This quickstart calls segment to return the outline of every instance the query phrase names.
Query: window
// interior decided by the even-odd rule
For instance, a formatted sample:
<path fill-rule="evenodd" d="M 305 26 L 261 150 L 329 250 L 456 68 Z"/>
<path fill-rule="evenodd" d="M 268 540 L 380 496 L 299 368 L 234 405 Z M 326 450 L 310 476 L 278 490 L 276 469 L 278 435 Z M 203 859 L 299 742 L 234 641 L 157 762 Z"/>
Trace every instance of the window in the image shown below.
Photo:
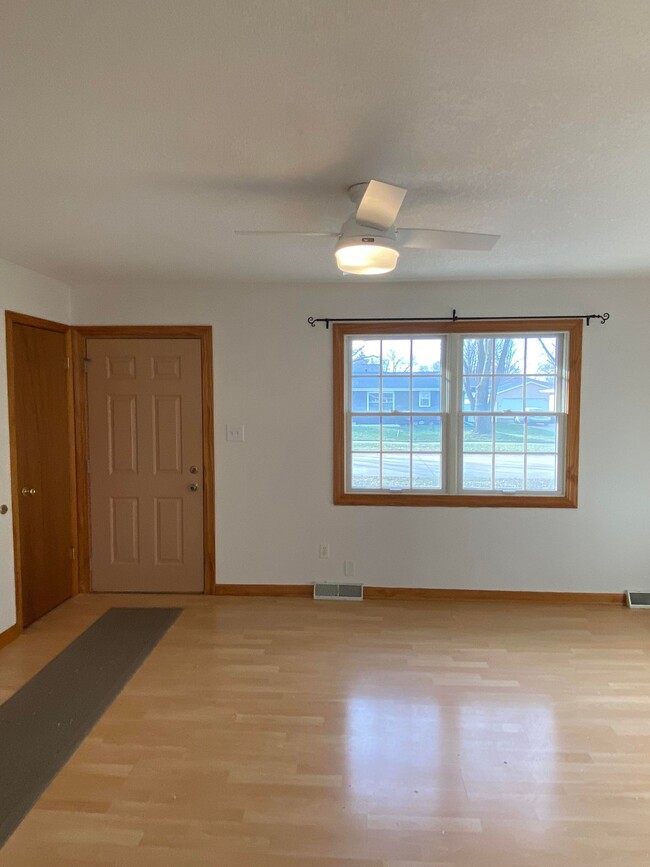
<path fill-rule="evenodd" d="M 577 501 L 579 394 L 582 324 L 580 320 L 538 322 L 414 323 L 338 323 L 334 327 L 335 383 L 334 430 L 335 502 L 341 504 L 377 505 L 411 505 L 576 507 Z"/>

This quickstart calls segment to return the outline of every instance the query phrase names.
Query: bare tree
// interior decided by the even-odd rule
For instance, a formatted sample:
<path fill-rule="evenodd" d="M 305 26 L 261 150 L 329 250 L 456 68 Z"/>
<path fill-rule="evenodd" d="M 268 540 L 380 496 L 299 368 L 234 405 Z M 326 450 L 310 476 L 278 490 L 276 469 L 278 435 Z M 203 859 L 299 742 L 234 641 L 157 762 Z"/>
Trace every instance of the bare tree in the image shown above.
<path fill-rule="evenodd" d="M 488 412 L 492 409 L 493 397 L 493 389 L 497 391 L 500 381 L 500 375 L 516 374 L 520 372 L 518 364 L 515 359 L 515 344 L 512 338 L 473 338 L 464 340 L 463 349 L 464 393 L 472 412 Z M 487 417 L 477 416 L 475 428 L 476 433 L 489 433 L 491 429 L 491 420 Z M 494 377 L 492 377 L 492 352 L 494 348 Z"/>
<path fill-rule="evenodd" d="M 410 364 L 410 359 L 405 359 L 399 356 L 397 352 L 393 349 L 390 349 L 382 354 L 382 367 L 384 373 L 399 373 L 408 372 Z"/>
<path fill-rule="evenodd" d="M 408 373 L 410 364 L 410 358 L 401 357 L 394 349 L 389 349 L 383 353 L 381 361 L 382 373 Z M 365 344 L 352 349 L 352 358 L 353 370 L 355 363 L 363 363 L 368 366 L 375 366 L 378 372 L 380 366 L 380 358 L 378 354 L 367 354 Z M 414 362 L 413 372 L 418 373 L 425 373 L 440 374 L 440 361 L 435 361 L 430 365 Z"/>
<path fill-rule="evenodd" d="M 380 364 L 379 356 L 374 354 L 368 355 L 365 351 L 365 346 L 362 345 L 354 349 L 353 347 L 351 361 L 352 359 L 352 370 L 354 370 L 355 363 L 363 363 L 369 366 L 376 366 L 377 372 L 379 369 L 379 362 Z"/>

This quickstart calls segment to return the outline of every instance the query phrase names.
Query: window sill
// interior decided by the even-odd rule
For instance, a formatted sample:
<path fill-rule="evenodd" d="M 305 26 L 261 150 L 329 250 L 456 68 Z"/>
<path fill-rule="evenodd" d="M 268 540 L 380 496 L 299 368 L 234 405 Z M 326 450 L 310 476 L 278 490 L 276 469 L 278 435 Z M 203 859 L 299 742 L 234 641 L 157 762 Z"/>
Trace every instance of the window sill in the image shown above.
<path fill-rule="evenodd" d="M 467 494 L 461 495 L 439 494 L 401 494 L 381 493 L 373 494 L 365 493 L 338 493 L 334 495 L 333 501 L 335 505 L 419 507 L 466 507 L 505 508 L 577 508 L 577 493 L 573 496 L 498 495 L 485 495 Z"/>

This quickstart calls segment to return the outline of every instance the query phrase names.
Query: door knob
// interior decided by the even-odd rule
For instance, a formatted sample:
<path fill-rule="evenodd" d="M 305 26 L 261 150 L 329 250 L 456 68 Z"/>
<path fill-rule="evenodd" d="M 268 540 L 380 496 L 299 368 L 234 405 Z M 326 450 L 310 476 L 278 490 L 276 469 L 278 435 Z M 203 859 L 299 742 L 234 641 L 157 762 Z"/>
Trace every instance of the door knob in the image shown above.
<path fill-rule="evenodd" d="M 199 486 L 197 483 L 193 483 L 189 485 L 189 490 L 192 492 L 196 492 L 199 490 Z"/>
<path fill-rule="evenodd" d="M 25 496 L 34 496 L 36 493 L 36 489 L 32 488 L 23 487 L 21 491 L 22 495 Z"/>
<path fill-rule="evenodd" d="M 198 472 L 198 467 L 194 465 L 193 465 L 189 467 L 189 472 L 193 474 L 197 474 Z"/>

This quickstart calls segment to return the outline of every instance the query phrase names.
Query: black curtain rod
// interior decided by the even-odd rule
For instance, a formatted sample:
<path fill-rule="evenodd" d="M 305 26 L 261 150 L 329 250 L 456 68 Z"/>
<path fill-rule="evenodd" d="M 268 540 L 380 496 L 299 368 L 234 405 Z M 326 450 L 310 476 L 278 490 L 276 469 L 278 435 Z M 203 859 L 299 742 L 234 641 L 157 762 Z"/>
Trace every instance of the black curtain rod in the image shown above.
<path fill-rule="evenodd" d="M 450 321 L 454 322 L 465 321 L 537 320 L 584 319 L 588 327 L 592 319 L 599 320 L 603 325 L 610 317 L 610 313 L 596 314 L 562 315 L 499 316 L 459 316 L 454 308 L 452 315 L 447 317 L 371 317 L 349 318 L 321 318 L 309 317 L 307 321 L 311 327 L 315 327 L 319 323 L 325 323 L 327 330 L 332 322 L 417 322 L 424 321 L 437 322 Z"/>

